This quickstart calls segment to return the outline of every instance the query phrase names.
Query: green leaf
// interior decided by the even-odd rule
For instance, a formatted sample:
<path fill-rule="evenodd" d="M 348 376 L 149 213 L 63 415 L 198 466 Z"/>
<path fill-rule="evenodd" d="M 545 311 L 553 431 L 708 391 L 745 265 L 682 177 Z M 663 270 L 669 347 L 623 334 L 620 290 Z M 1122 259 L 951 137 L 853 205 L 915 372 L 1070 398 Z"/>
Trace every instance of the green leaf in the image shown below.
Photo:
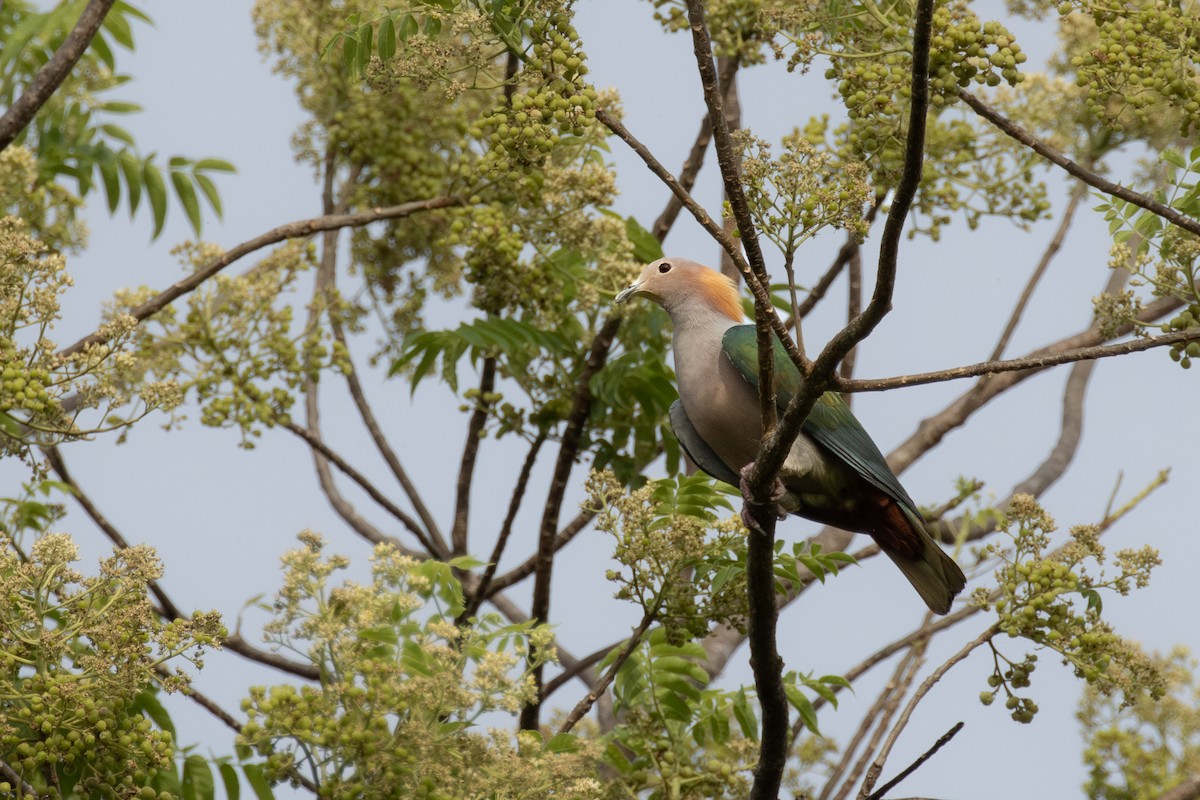
<path fill-rule="evenodd" d="M 122 151 L 118 156 L 118 163 L 126 182 L 131 218 L 136 212 L 141 199 L 142 183 L 141 164 L 133 154 L 127 151 Z"/>
<path fill-rule="evenodd" d="M 243 764 L 242 767 L 243 772 L 256 796 L 257 800 L 274 800 L 273 792 L 263 773 L 261 764 Z"/>
<path fill-rule="evenodd" d="M 114 53 L 104 37 L 98 34 L 94 36 L 88 48 L 95 53 L 110 71 L 115 70 L 116 66 Z"/>
<path fill-rule="evenodd" d="M 446 562 L 450 567 L 458 569 L 467 570 L 475 569 L 486 565 L 486 563 L 470 555 L 466 555 L 453 558 Z"/>
<path fill-rule="evenodd" d="M 235 166 L 227 160 L 215 158 L 202 158 L 195 162 L 193 168 L 198 171 L 214 171 L 232 173 L 236 173 L 237 171 Z"/>
<path fill-rule="evenodd" d="M 419 28 L 417 21 L 412 14 L 405 14 L 401 19 L 397 34 L 400 41 L 405 41 L 410 37 L 418 32 Z"/>
<path fill-rule="evenodd" d="M 664 656 L 654 660 L 654 667 L 656 671 L 661 670 L 681 675 L 694 681 L 703 686 L 709 682 L 709 675 L 703 667 L 695 662 L 678 656 Z"/>
<path fill-rule="evenodd" d="M 394 24 L 390 16 L 385 16 L 380 25 L 377 42 L 377 48 L 379 57 L 385 61 L 389 60 L 395 55 L 396 49 L 396 33 Z"/>
<path fill-rule="evenodd" d="M 346 72 L 350 72 L 354 71 L 357 60 L 358 41 L 356 36 L 348 34 L 343 34 L 343 67 Z"/>
<path fill-rule="evenodd" d="M 142 713 L 147 717 L 160 729 L 170 734 L 173 740 L 176 736 L 176 731 L 170 716 L 158 698 L 155 688 L 148 688 L 141 691 L 137 696 L 133 705 L 133 711 Z"/>
<path fill-rule="evenodd" d="M 218 764 L 218 768 L 224 788 L 227 800 L 239 800 L 240 796 L 240 784 L 235 770 L 233 766 L 227 762 L 223 761 Z"/>
<path fill-rule="evenodd" d="M 223 214 L 223 209 L 219 193 L 211 178 L 201 173 L 197 172 L 193 174 L 194 181 L 200 188 L 209 204 L 218 218 L 222 218 Z"/>
<path fill-rule="evenodd" d="M 180 170 L 171 169 L 170 174 L 171 180 L 177 196 L 185 212 L 194 231 L 199 234 L 202 227 L 202 216 L 196 193 L 189 174 Z"/>
<path fill-rule="evenodd" d="M 119 126 L 109 123 L 99 125 L 99 129 L 108 136 L 121 142 L 131 147 L 135 147 L 135 141 L 131 134 Z"/>
<path fill-rule="evenodd" d="M 184 760 L 182 788 L 184 797 L 190 800 L 214 800 L 214 782 L 211 770 L 206 759 L 201 756 L 194 754 L 189 756 Z"/>
<path fill-rule="evenodd" d="M 359 43 L 356 56 L 356 65 L 358 74 L 363 75 L 372 54 L 372 48 L 373 26 L 367 22 L 360 27 L 358 33 Z"/>
<path fill-rule="evenodd" d="M 1180 169 L 1187 170 L 1188 166 L 1181 153 L 1172 148 L 1165 148 L 1160 154 L 1163 161 Z"/>
<path fill-rule="evenodd" d="M 154 227 L 152 238 L 158 238 L 164 226 L 167 206 L 167 194 L 161 171 L 148 159 L 142 166 L 142 179 L 152 211 L 154 222 Z"/>
<path fill-rule="evenodd" d="M 797 711 L 801 720 L 806 728 L 815 735 L 820 735 L 816 712 L 807 696 L 797 687 L 789 684 L 785 684 L 785 693 L 789 701 Z"/>
<path fill-rule="evenodd" d="M 139 112 L 143 110 L 139 104 L 129 102 L 111 101 L 101 103 L 97 104 L 96 109 L 107 112 L 122 114 Z"/>
<path fill-rule="evenodd" d="M 627 237 L 633 245 L 635 258 L 646 263 L 654 261 L 663 257 L 662 244 L 648 231 L 642 227 L 634 217 L 630 216 L 625 219 Z"/>
<path fill-rule="evenodd" d="M 575 735 L 568 733 L 557 733 L 544 743 L 543 751 L 556 754 L 577 752 L 579 748 Z"/>
<path fill-rule="evenodd" d="M 103 24 L 103 28 L 108 31 L 119 44 L 127 50 L 134 51 L 134 43 L 132 29 L 128 21 L 121 14 L 110 12 L 105 18 Z"/>
<path fill-rule="evenodd" d="M 115 212 L 120 200 L 120 171 L 116 156 L 106 149 L 96 163 L 100 173 L 105 190 L 107 206 L 110 213 Z"/>
<path fill-rule="evenodd" d="M 738 723 L 744 737 L 751 740 L 757 741 L 759 734 L 758 724 L 744 691 L 740 689 L 732 705 L 733 714 Z"/>

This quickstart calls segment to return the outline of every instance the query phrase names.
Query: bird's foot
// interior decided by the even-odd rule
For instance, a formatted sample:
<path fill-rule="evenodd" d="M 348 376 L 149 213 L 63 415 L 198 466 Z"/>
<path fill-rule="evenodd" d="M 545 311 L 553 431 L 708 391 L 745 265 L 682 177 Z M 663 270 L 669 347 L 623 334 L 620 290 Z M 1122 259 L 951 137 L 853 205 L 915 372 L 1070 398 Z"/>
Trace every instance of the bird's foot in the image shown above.
<path fill-rule="evenodd" d="M 772 487 L 772 492 L 767 504 L 763 506 L 752 505 L 749 499 L 751 496 L 749 479 L 755 463 L 751 462 L 742 468 L 740 472 L 740 487 L 744 500 L 740 515 L 743 523 L 747 529 L 764 534 L 764 529 L 756 514 L 757 509 L 767 510 L 772 508 L 777 520 L 782 520 L 787 516 L 787 512 L 782 508 L 781 503 L 786 496 L 787 491 L 780 480 L 776 478 Z"/>

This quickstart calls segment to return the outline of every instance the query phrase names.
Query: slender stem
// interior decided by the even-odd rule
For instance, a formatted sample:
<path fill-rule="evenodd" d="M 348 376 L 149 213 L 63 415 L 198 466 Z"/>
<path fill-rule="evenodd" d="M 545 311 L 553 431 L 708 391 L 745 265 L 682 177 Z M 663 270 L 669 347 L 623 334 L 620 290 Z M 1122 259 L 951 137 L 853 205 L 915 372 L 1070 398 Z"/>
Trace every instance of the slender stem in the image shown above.
<path fill-rule="evenodd" d="M 193 291 L 209 279 L 242 257 L 272 244 L 291 239 L 311 236 L 319 232 L 349 227 L 361 227 L 376 221 L 401 218 L 420 212 L 465 204 L 465 200 L 454 195 L 426 200 L 414 201 L 394 206 L 350 214 L 336 214 L 297 221 L 280 226 L 238 245 L 186 278 L 177 282 L 129 313 L 140 323 L 164 308 L 176 299 Z M 105 339 L 98 333 L 91 333 L 58 353 L 62 357 L 82 351 L 87 346 L 102 343 Z"/>
<path fill-rule="evenodd" d="M 52 56 L 41 68 L 19 97 L 0 118 L 0 150 L 7 148 L 29 124 L 66 78 L 87 49 L 116 0 L 90 0 L 75 26 Z"/>
<path fill-rule="evenodd" d="M 459 619 L 464 620 L 475 614 L 488 595 L 500 560 L 506 548 L 517 515 L 525 495 L 530 475 L 539 453 L 547 437 L 547 431 L 541 430 L 531 446 L 522 465 L 506 514 L 487 565 L 478 585 L 470 596 Z"/>
<path fill-rule="evenodd" d="M 1070 193 L 1069 201 L 1059 225 L 1025 286 L 995 347 L 987 360 L 994 361 L 1001 358 L 1037 286 L 1046 273 L 1051 262 L 1061 248 L 1082 199 L 1086 193 L 1082 184 L 1075 184 Z"/>
<path fill-rule="evenodd" d="M 1103 192 L 1136 205 L 1196 235 L 1200 235 L 1200 221 L 1182 214 L 1169 206 L 1154 200 L 1150 197 L 1107 180 L 1067 157 L 1010 120 L 969 92 L 960 90 L 959 97 L 978 114 L 986 119 L 1010 137 L 1032 149 L 1040 155 L 1085 183 Z"/>
<path fill-rule="evenodd" d="M 603 324 L 595 337 L 576 386 L 572 407 L 566 422 L 540 526 L 531 611 L 531 617 L 539 623 L 548 622 L 551 596 L 551 580 L 556 549 L 555 542 L 561 508 L 570 476 L 577 456 L 592 405 L 591 380 L 604 366 L 620 325 L 620 317 L 610 317 Z M 522 730 L 537 730 L 540 711 L 540 701 L 536 701 L 522 709 L 519 723 Z M 539 695 L 542 684 L 543 666 L 539 664 L 531 673 Z"/>
<path fill-rule="evenodd" d="M 278 424 L 304 441 L 316 452 L 331 463 L 357 485 L 381 507 L 403 524 L 428 552 L 437 555 L 434 546 L 415 519 L 394 504 L 368 479 L 328 446 L 318 434 L 289 420 L 282 420 Z M 376 544 L 382 541 L 391 541 L 390 537 L 376 538 L 372 537 L 371 541 Z"/>
<path fill-rule="evenodd" d="M 401 463 L 397 455 L 384 435 L 365 395 L 356 370 L 352 366 L 343 373 L 352 399 L 369 434 L 378 451 L 401 486 L 438 551 L 446 554 L 449 550 L 436 522 L 408 473 Z M 348 345 L 340 321 L 333 319 L 332 324 L 335 337 L 349 353 Z"/>
<path fill-rule="evenodd" d="M 965 724 L 960 721 L 938 739 L 933 746 L 893 779 L 871 794 L 867 800 L 882 800 L 890 790 L 896 786 L 915 771 L 934 755 L 946 744 L 955 737 Z"/>
<path fill-rule="evenodd" d="M 467 539 L 470 505 L 470 496 L 477 454 L 490 406 L 488 398 L 494 389 L 496 369 L 496 358 L 489 356 L 484 358 L 481 373 L 479 391 L 474 410 L 469 421 L 456 486 L 456 498 L 454 519 L 451 531 L 451 544 L 453 556 L 465 555 L 467 551 Z"/>
<path fill-rule="evenodd" d="M 877 757 L 868 771 L 859 795 L 859 800 L 866 800 L 870 795 L 873 788 L 892 749 L 900 734 L 907 725 L 916 706 L 932 688 L 949 670 L 967 657 L 973 650 L 992 639 L 999 630 L 994 624 L 989 627 L 975 639 L 967 644 L 926 678 L 918 688 L 901 713 L 896 723 L 889 733 Z"/>
<path fill-rule="evenodd" d="M 837 390 L 845 392 L 878 391 L 942 382 L 970 377 L 1020 371 L 1036 371 L 1062 364 L 1120 356 L 1166 346 L 1200 340 L 1200 330 L 1192 329 L 1108 345 L 1099 345 L 1047 352 L 1045 347 L 1037 354 L 1015 359 L 983 362 L 944 370 L 879 379 L 840 381 L 831 383 Z"/>
<path fill-rule="evenodd" d="M 520 564 L 507 572 L 499 575 L 494 578 L 487 590 L 486 599 L 500 591 L 504 590 L 534 574 L 537 568 L 538 558 L 536 553 Z M 555 537 L 553 544 L 553 549 L 555 553 L 559 551 L 585 529 L 594 517 L 594 513 L 582 512 L 561 528 Z"/>
<path fill-rule="evenodd" d="M 629 658 L 656 617 L 657 607 L 647 611 L 619 654 L 597 683 L 584 698 L 579 701 L 560 726 L 558 733 L 568 733 L 591 708 L 612 682 L 619 670 Z"/>

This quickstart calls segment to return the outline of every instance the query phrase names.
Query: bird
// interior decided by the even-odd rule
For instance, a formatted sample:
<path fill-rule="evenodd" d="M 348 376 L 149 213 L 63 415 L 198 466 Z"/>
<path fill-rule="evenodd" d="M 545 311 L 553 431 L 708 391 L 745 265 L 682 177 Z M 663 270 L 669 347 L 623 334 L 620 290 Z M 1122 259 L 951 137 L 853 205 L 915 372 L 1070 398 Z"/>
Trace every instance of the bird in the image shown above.
<path fill-rule="evenodd" d="M 715 479 L 738 487 L 745 468 L 756 459 L 763 436 L 758 394 L 758 351 L 755 325 L 745 324 L 736 284 L 722 273 L 688 259 L 668 257 L 647 264 L 636 281 L 618 293 L 614 302 L 623 303 L 636 296 L 647 298 L 661 306 L 672 319 L 673 349 L 679 398 L 669 409 L 670 424 L 684 451 L 697 467 Z M 935 542 L 920 511 L 887 464 L 881 452 L 838 393 L 826 392 L 816 401 L 780 470 L 776 499 L 779 510 L 843 529 L 868 534 L 899 568 L 933 613 L 948 614 L 954 597 L 965 587 L 966 579 L 958 564 Z M 782 411 L 800 389 L 804 379 L 776 337 L 774 367 L 778 407 Z"/>

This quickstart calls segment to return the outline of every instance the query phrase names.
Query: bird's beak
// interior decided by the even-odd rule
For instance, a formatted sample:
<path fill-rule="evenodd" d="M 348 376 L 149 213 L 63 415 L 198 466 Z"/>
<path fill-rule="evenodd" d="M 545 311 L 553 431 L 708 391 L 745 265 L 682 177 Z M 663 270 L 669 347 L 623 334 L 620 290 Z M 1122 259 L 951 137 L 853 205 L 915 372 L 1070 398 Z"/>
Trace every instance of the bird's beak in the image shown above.
<path fill-rule="evenodd" d="M 614 301 L 617 305 L 623 303 L 636 293 L 642 284 L 642 281 L 637 281 L 626 288 L 617 294 Z"/>

